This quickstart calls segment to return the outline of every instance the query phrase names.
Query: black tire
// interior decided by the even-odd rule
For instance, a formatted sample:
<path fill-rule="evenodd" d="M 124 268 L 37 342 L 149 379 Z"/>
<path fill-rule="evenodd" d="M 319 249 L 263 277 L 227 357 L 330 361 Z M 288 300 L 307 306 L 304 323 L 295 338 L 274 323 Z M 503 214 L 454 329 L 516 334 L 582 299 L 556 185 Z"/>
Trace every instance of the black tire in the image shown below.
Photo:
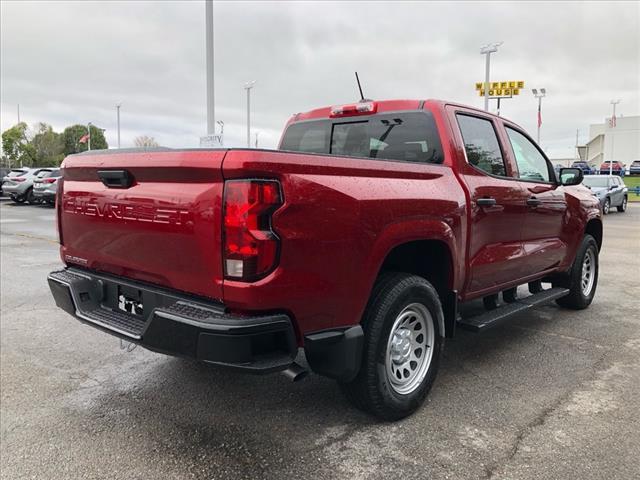
<path fill-rule="evenodd" d="M 609 197 L 607 197 L 603 206 L 603 214 L 606 215 L 610 212 L 611 201 Z"/>
<path fill-rule="evenodd" d="M 441 304 L 437 293 L 433 286 L 422 277 L 403 273 L 385 273 L 380 276 L 375 285 L 363 316 L 362 323 L 365 334 L 362 365 L 358 374 L 354 380 L 347 383 L 340 383 L 342 390 L 355 406 L 384 420 L 398 420 L 415 412 L 423 403 L 436 378 L 443 346 L 440 324 L 444 318 Z M 431 357 L 423 377 L 418 381 L 414 390 L 405 394 L 398 393 L 390 380 L 386 367 L 387 347 L 393 326 L 400 314 L 410 305 L 419 305 L 426 308 L 431 318 L 424 321 L 432 323 L 434 333 Z"/>
<path fill-rule="evenodd" d="M 622 204 L 619 206 L 617 206 L 617 211 L 620 212 L 624 212 L 626 211 L 628 199 L 627 196 L 624 196 Z"/>
<path fill-rule="evenodd" d="M 591 303 L 595 295 L 597 286 L 599 269 L 598 254 L 598 247 L 594 238 L 590 235 L 586 234 L 582 241 L 571 269 L 565 278 L 553 283 L 553 287 L 560 287 L 567 288 L 571 291 L 567 296 L 557 299 L 556 303 L 563 307 L 578 310 L 587 308 Z M 593 283 L 588 293 L 585 293 L 582 283 L 583 277 L 583 264 L 588 253 L 591 252 L 593 261 L 592 267 Z"/>
<path fill-rule="evenodd" d="M 27 201 L 30 205 L 34 205 L 40 203 L 41 200 L 35 197 L 32 187 L 31 189 L 28 189 L 25 195 Z"/>
<path fill-rule="evenodd" d="M 24 195 L 20 195 L 22 196 L 13 196 L 11 197 L 12 201 L 18 204 L 21 204 L 25 202 L 26 200 L 26 196 Z"/>

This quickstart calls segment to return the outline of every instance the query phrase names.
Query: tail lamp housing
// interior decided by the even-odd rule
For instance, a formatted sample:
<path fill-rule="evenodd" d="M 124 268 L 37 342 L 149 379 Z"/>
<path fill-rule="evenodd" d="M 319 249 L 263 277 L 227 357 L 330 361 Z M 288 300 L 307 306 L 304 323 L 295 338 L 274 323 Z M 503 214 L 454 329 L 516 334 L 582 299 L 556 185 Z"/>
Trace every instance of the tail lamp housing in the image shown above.
<path fill-rule="evenodd" d="M 280 240 L 272 228 L 271 221 L 273 213 L 283 204 L 283 200 L 279 182 L 272 180 L 229 180 L 225 182 L 223 209 L 223 259 L 225 278 L 243 281 L 253 281 L 265 276 L 275 268 L 279 254 Z"/>

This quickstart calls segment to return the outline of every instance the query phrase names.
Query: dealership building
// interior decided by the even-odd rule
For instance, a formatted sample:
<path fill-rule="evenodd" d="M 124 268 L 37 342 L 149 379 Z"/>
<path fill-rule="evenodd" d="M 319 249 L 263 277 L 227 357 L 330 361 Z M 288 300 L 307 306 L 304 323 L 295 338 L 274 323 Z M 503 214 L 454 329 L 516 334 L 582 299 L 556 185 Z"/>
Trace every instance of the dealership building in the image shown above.
<path fill-rule="evenodd" d="M 620 116 L 615 118 L 615 122 L 611 123 L 611 118 L 606 119 L 604 123 L 590 125 L 589 134 L 590 139 L 584 146 L 578 146 L 578 151 L 581 160 L 586 161 L 592 166 L 599 167 L 602 162 L 609 160 L 620 161 L 628 167 L 634 160 L 640 160 L 640 116 Z"/>

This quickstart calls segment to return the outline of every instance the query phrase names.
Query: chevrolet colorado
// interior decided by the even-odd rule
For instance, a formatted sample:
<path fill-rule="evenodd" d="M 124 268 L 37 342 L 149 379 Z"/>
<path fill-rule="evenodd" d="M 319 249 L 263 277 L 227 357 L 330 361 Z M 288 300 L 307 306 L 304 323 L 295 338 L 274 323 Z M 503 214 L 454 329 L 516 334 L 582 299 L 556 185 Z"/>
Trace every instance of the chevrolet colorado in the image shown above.
<path fill-rule="evenodd" d="M 282 371 L 297 379 L 306 371 L 294 360 L 302 348 L 311 371 L 336 379 L 356 406 L 382 418 L 395 420 L 411 414 L 422 404 L 436 377 L 445 338 L 453 337 L 457 327 L 479 332 L 538 305 L 551 302 L 573 309 L 586 309 L 595 295 L 602 235 L 600 202 L 580 183 L 584 174 L 580 168 L 564 168 L 557 177 L 544 153 L 519 126 L 507 120 L 473 108 L 439 100 L 366 101 L 295 114 L 286 125 L 278 150 L 228 149 L 92 151 L 66 157 L 56 199 L 61 258 L 66 267 L 49 275 L 48 281 L 57 305 L 84 323 L 151 350 L 254 373 Z M 480 314 L 462 315 L 460 307 L 476 299 L 483 307 Z M 529 285 L 527 296 L 518 295 L 517 286 Z"/>

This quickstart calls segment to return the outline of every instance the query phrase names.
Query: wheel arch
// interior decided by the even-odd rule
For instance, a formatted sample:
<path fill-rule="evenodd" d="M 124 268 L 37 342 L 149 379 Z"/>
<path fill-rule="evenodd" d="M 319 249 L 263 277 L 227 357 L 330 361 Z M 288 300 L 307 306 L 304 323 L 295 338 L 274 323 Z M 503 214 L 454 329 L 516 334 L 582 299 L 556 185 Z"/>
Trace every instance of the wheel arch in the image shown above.
<path fill-rule="evenodd" d="M 601 249 L 603 240 L 603 227 L 601 219 L 597 218 L 593 218 L 587 222 L 585 229 L 585 234 L 589 234 L 595 239 L 598 246 L 598 252 Z"/>
<path fill-rule="evenodd" d="M 416 275 L 424 278 L 432 284 L 438 294 L 443 310 L 443 320 L 439 326 L 440 334 L 451 339 L 454 335 L 457 312 L 457 292 L 454 287 L 455 283 L 454 256 L 450 245 L 445 240 L 434 238 L 427 238 L 423 239 L 412 240 L 397 244 L 388 251 L 381 264 L 377 276 L 387 272 L 402 272 Z"/>

